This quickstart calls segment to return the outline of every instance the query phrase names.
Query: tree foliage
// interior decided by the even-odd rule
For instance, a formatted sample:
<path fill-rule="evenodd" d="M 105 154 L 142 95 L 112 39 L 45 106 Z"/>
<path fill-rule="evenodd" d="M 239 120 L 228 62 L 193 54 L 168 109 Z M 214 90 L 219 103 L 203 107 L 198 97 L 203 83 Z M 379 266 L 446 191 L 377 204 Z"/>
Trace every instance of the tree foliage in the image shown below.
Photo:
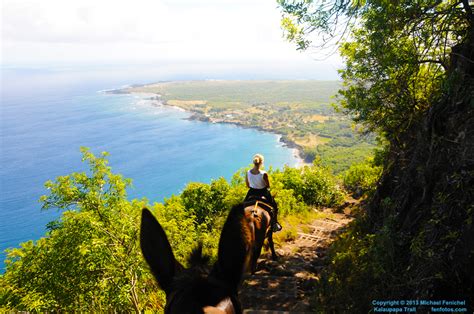
<path fill-rule="evenodd" d="M 284 14 L 283 27 L 290 40 L 294 41 L 300 49 L 310 48 L 312 32 L 324 36 L 322 45 L 332 44 L 331 39 L 338 36 L 340 52 L 345 60 L 345 68 L 340 72 L 345 85 L 340 91 L 341 106 L 354 117 L 355 121 L 364 123 L 369 130 L 379 132 L 394 142 L 399 134 L 420 120 L 423 114 L 440 94 L 442 85 L 446 77 L 446 72 L 450 66 L 450 53 L 468 37 L 469 26 L 472 21 L 472 10 L 467 0 L 457 1 L 422 0 L 418 1 L 386 1 L 382 0 L 368 1 L 356 0 L 317 1 L 278 0 Z"/>
<path fill-rule="evenodd" d="M 338 46 L 346 64 L 340 73 L 344 81 L 339 94 L 341 107 L 369 130 L 377 132 L 387 143 L 384 156 L 382 176 L 375 192 L 358 222 L 334 247 L 331 257 L 333 267 L 321 278 L 318 300 L 320 306 L 337 311 L 366 312 L 370 310 L 370 300 L 377 298 L 393 299 L 414 298 L 422 299 L 454 297 L 473 302 L 474 276 L 471 266 L 474 260 L 473 233 L 473 188 L 474 164 L 470 156 L 474 155 L 474 130 L 473 116 L 474 64 L 474 20 L 472 0 L 438 0 L 394 1 L 376 0 L 356 1 L 280 0 L 284 15 L 293 23 L 285 30 L 303 38 L 295 41 L 301 49 L 309 47 L 309 35 L 317 33 L 333 36 L 336 30 L 344 30 Z M 340 300 L 348 300 L 344 305 Z"/>
<path fill-rule="evenodd" d="M 193 212 L 196 218 L 196 223 L 201 224 L 211 220 L 217 215 L 222 215 L 225 208 L 225 197 L 230 188 L 228 182 L 223 178 L 212 181 L 211 184 L 197 183 L 189 183 L 181 194 L 181 197 L 183 204 L 188 211 Z"/>
<path fill-rule="evenodd" d="M 54 208 L 65 211 L 60 219 L 49 223 L 47 236 L 35 242 L 30 241 L 22 244 L 21 248 L 9 250 L 6 262 L 7 270 L 2 280 L 4 302 L 16 309 L 30 311 L 73 310 L 90 311 L 94 309 L 104 310 L 115 309 L 141 309 L 148 301 L 139 298 L 139 291 L 147 290 L 146 282 L 151 280 L 144 263 L 140 257 L 138 240 L 139 234 L 138 226 L 141 209 L 147 203 L 137 200 L 132 202 L 126 201 L 126 188 L 131 182 L 112 172 L 106 161 L 106 152 L 97 158 L 86 149 L 82 149 L 84 161 L 88 163 L 90 168 L 89 173 L 83 172 L 57 178 L 55 182 L 49 180 L 45 185 L 51 194 L 40 197 L 45 210 Z"/>
<path fill-rule="evenodd" d="M 343 195 L 334 177 L 331 173 L 330 170 L 322 166 L 316 161 L 313 166 L 305 166 L 301 168 L 295 168 L 285 167 L 279 178 L 281 181 L 285 189 L 291 190 L 303 200 L 306 204 L 330 207 L 339 205 L 343 199 Z"/>
<path fill-rule="evenodd" d="M 89 165 L 89 170 L 59 177 L 44 184 L 50 193 L 41 197 L 44 210 L 57 209 L 62 211 L 61 217 L 47 225 L 48 233 L 39 240 L 22 243 L 20 247 L 8 250 L 6 261 L 6 272 L 0 278 L 0 310 L 33 311 L 138 311 L 164 309 L 164 293 L 159 290 L 140 252 L 139 230 L 142 207 L 150 208 L 165 230 L 176 257 L 185 266 L 191 249 L 201 242 L 206 252 L 216 258 L 219 235 L 226 216 L 232 205 L 242 201 L 247 191 L 245 184 L 245 169 L 237 172 L 230 183 L 222 178 L 213 181 L 209 184 L 190 182 L 180 195 L 174 195 L 164 201 L 150 206 L 146 199 L 128 201 L 126 191 L 131 181 L 113 173 L 108 165 L 106 152 L 97 157 L 86 148 L 82 148 L 83 160 Z M 282 172 L 270 170 L 273 192 L 279 205 L 281 216 L 303 213 L 308 210 L 308 204 L 303 203 L 305 198 L 312 204 L 326 205 L 334 200 L 332 196 L 339 193 L 330 174 L 320 170 L 305 169 L 305 184 L 312 185 L 307 189 L 314 191 L 322 188 L 317 195 L 317 201 L 299 194 L 304 190 L 294 182 L 302 171 L 291 173 L 289 168 Z"/>
<path fill-rule="evenodd" d="M 345 189 L 353 193 L 354 197 L 359 197 L 365 194 L 374 192 L 378 181 L 382 172 L 382 167 L 374 164 L 373 158 L 371 158 L 362 163 L 354 164 L 343 174 L 343 181 Z"/>

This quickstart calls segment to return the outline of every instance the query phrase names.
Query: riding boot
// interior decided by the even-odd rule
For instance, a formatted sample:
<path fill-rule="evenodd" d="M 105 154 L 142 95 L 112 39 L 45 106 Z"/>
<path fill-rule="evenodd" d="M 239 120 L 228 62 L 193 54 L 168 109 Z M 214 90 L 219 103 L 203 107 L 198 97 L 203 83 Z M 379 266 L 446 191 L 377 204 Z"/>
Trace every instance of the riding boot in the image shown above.
<path fill-rule="evenodd" d="M 273 232 L 277 232 L 282 230 L 282 226 L 278 223 L 277 215 L 278 217 L 278 208 L 276 203 L 273 199 L 274 213 L 273 212 L 272 226 L 272 230 Z"/>

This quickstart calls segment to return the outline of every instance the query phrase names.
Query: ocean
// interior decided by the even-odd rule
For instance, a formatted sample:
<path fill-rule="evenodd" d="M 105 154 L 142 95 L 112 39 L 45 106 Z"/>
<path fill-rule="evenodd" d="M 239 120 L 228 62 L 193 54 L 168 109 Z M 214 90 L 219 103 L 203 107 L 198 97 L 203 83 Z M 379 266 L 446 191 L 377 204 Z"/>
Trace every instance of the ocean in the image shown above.
<path fill-rule="evenodd" d="M 41 211 L 40 196 L 48 193 L 43 184 L 59 176 L 86 170 L 86 165 L 81 162 L 80 146 L 87 146 L 96 154 L 105 151 L 110 152 L 109 163 L 113 171 L 133 180 L 133 187 L 128 190 L 128 199 L 147 197 L 150 202 L 159 202 L 173 194 L 179 194 L 188 182 L 209 182 L 220 177 L 230 179 L 235 172 L 251 163 L 251 158 L 256 152 L 264 154 L 267 168 L 271 166 L 279 168 L 286 164 L 293 166 L 299 162 L 293 150 L 283 146 L 277 135 L 225 124 L 215 124 L 186 120 L 189 114 L 176 108 L 152 105 L 149 95 L 126 95 L 108 94 L 101 91 L 117 88 L 127 84 L 142 84 L 164 79 L 152 72 L 134 73 L 125 69 L 111 71 L 77 70 L 64 68 L 53 70 L 45 68 L 3 68 L 1 85 L 0 192 L 0 259 L 4 261 L 6 248 L 17 247 L 22 242 L 44 236 L 46 224 L 62 214 L 55 210 Z M 196 78 L 181 76 L 166 78 L 175 80 Z"/>

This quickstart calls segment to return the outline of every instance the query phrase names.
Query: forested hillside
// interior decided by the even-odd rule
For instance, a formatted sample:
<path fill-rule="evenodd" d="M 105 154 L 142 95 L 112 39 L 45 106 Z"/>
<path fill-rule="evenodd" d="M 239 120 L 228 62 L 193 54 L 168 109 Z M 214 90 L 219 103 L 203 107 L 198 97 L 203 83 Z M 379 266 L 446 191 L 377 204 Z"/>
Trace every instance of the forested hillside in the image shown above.
<path fill-rule="evenodd" d="M 374 195 L 370 198 L 353 227 L 333 247 L 332 266 L 323 278 L 317 298 L 320 310 L 345 310 L 365 312 L 371 309 L 371 299 L 423 299 L 427 300 L 458 299 L 473 303 L 474 289 L 473 195 L 474 157 L 474 24 L 473 5 L 471 1 L 337 1 L 330 3 L 315 1 L 293 1 L 279 0 L 285 15 L 283 22 L 289 39 L 297 43 L 301 50 L 311 46 L 311 30 L 330 38 L 344 29 L 339 47 L 347 65 L 341 72 L 345 84 L 340 93 L 343 110 L 351 114 L 368 129 L 376 132 L 387 141 L 382 158 L 384 170 Z"/>

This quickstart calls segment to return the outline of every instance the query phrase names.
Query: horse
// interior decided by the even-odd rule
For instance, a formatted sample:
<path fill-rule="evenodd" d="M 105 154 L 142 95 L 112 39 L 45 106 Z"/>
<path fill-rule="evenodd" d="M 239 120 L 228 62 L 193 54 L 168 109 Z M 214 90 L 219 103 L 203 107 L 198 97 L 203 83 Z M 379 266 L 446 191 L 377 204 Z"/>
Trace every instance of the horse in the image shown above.
<path fill-rule="evenodd" d="M 267 220 L 270 225 L 272 225 L 272 219 L 274 219 L 275 211 L 274 207 L 268 203 L 270 203 L 265 197 L 259 196 L 254 195 L 247 198 L 243 201 L 244 206 L 247 210 L 251 210 L 250 206 L 251 207 L 259 208 L 263 210 Z M 261 248 L 265 239 L 267 239 L 269 248 L 270 248 L 273 260 L 277 260 L 278 257 L 275 251 L 273 239 L 273 230 L 270 226 L 263 239 L 258 238 L 258 243 L 257 247 Z M 258 249 L 258 252 L 255 252 L 253 256 L 254 258 L 252 272 L 252 274 L 256 271 L 256 263 L 260 255 L 261 249 Z"/>
<path fill-rule="evenodd" d="M 211 268 L 207 263 L 208 258 L 202 256 L 202 247 L 200 246 L 192 252 L 189 259 L 191 267 L 187 270 L 176 260 L 165 232 L 159 223 L 148 209 L 143 209 L 140 231 L 140 244 L 143 255 L 159 285 L 166 295 L 165 313 L 242 313 L 242 308 L 238 296 L 238 291 L 242 283 L 244 274 L 255 271 L 257 258 L 260 254 L 264 239 L 271 228 L 270 214 L 258 204 L 247 206 L 242 203 L 232 207 L 222 229 L 218 247 L 218 259 Z"/>

